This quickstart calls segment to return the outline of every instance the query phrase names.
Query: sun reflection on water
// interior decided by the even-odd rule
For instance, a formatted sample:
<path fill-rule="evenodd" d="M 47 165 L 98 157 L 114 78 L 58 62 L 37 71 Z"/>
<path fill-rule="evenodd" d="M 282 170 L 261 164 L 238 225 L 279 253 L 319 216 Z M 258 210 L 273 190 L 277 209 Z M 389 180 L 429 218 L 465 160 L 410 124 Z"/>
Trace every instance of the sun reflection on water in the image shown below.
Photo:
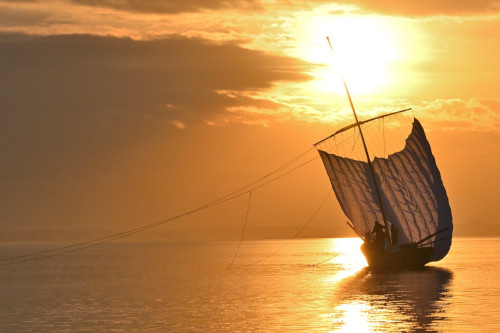
<path fill-rule="evenodd" d="M 341 319 L 342 325 L 338 332 L 371 332 L 369 320 L 368 322 L 366 314 L 370 311 L 371 307 L 366 303 L 352 302 L 354 303 L 342 304 L 335 309 L 343 312 L 343 316 Z"/>
<path fill-rule="evenodd" d="M 335 246 L 335 250 L 341 254 L 336 258 L 338 262 L 342 264 L 343 269 L 351 271 L 353 273 L 368 265 L 366 261 L 360 250 L 360 247 L 362 243 L 362 240 L 358 238 L 340 238 L 334 240 Z"/>
<path fill-rule="evenodd" d="M 338 254 L 327 263 L 335 268 L 335 274 L 325 275 L 322 281 L 332 292 L 330 296 L 330 308 L 326 308 L 321 317 L 325 324 L 331 326 L 331 331 L 340 332 L 397 332 L 418 330 L 424 332 L 434 331 L 435 326 L 443 319 L 440 314 L 446 305 L 446 300 L 449 296 L 448 289 L 452 276 L 452 272 L 436 267 L 428 267 L 418 270 L 390 271 L 376 271 L 370 270 L 360 250 L 361 240 L 352 238 L 330 239 L 327 246 L 331 252 Z"/>
<path fill-rule="evenodd" d="M 338 273 L 328 278 L 329 281 L 333 283 L 337 283 L 341 280 L 356 273 L 368 265 L 360 250 L 360 247 L 362 243 L 362 240 L 358 238 L 338 238 L 336 239 L 331 239 L 329 247 L 331 252 L 337 253 L 338 255 L 331 259 L 330 262 L 337 265 L 341 268 Z"/>

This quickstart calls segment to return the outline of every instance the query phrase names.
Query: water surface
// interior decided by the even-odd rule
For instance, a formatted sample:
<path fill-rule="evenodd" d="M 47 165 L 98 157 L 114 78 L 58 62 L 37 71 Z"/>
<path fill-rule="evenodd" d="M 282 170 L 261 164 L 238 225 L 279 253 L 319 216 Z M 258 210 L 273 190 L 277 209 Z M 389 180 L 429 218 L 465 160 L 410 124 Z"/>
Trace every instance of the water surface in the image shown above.
<path fill-rule="evenodd" d="M 315 332 L 390 332 L 413 331 L 429 332 L 500 331 L 499 290 L 497 275 L 500 271 L 500 239 L 456 238 L 450 253 L 445 259 L 422 270 L 397 272 L 372 272 L 363 267 L 367 265 L 359 251 L 359 239 L 269 240 L 244 242 L 233 266 L 228 268 L 238 246 L 238 242 L 170 242 L 114 243 L 44 260 L 10 266 L 0 267 L 0 332 L 212 332 L 216 331 L 239 332 L 257 331 L 262 332 L 302 331 Z M 51 248 L 54 244 L 5 244 L 0 247 L 2 257 Z M 268 256 L 282 247 L 278 253 Z"/>

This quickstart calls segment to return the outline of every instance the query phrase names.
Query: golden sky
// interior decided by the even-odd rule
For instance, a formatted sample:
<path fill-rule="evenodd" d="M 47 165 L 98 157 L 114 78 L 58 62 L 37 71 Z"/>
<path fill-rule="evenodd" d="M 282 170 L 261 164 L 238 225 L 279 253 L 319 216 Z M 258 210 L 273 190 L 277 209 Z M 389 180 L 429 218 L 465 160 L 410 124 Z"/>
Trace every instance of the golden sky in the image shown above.
<path fill-rule="evenodd" d="M 499 235 L 497 205 L 500 163 L 500 0 L 464 1 L 377 1 L 371 0 L 331 1 L 113 0 L 0 0 L 0 92 L 1 198 L 0 219 L 6 231 L 5 240 L 47 234 L 47 230 L 82 234 L 122 230 L 167 218 L 206 203 L 256 179 L 308 149 L 315 142 L 353 120 L 338 74 L 344 75 L 361 119 L 410 106 L 424 125 L 449 195 L 457 234 Z M 303 226 L 327 192 L 330 184 L 319 160 L 253 194 L 249 226 L 273 228 Z M 229 228 L 237 233 L 243 222 L 248 198 L 244 197 L 159 229 L 157 234 L 167 234 L 174 229 L 212 229 Z M 332 197 L 317 219 L 315 227 L 332 230 L 333 235 L 349 234 L 338 204 Z M 330 36 L 336 55 L 329 50 L 325 37 Z"/>

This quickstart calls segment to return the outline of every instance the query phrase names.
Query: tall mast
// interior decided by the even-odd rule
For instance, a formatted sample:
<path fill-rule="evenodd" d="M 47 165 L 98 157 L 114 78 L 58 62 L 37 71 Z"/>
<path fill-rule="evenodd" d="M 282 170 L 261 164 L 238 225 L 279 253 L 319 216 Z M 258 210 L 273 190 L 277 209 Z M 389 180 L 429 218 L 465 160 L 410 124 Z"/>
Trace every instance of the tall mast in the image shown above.
<path fill-rule="evenodd" d="M 384 224 L 386 229 L 386 233 L 388 236 L 389 244 L 392 244 L 391 240 L 391 236 L 389 229 L 384 207 L 380 190 L 376 177 L 375 171 L 367 148 L 364 136 L 362 131 L 361 124 L 358 119 L 351 97 L 344 78 L 342 74 L 340 73 L 347 95 L 357 126 L 359 130 L 363 145 L 366 156 L 367 162 L 369 166 L 370 173 L 374 184 L 380 209 L 382 214 Z M 326 39 L 333 54 L 334 52 L 329 37 L 327 35 Z"/>

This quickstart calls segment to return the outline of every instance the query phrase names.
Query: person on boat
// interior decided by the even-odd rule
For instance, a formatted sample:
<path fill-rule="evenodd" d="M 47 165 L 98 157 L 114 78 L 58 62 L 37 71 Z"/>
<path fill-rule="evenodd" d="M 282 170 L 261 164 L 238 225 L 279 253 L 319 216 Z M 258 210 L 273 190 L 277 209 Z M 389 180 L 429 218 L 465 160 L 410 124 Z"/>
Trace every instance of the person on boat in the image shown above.
<path fill-rule="evenodd" d="M 391 238 L 392 244 L 393 246 L 397 245 L 398 239 L 398 235 L 399 231 L 395 225 L 391 223 Z"/>
<path fill-rule="evenodd" d="M 377 221 L 375 221 L 375 224 L 373 228 L 372 234 L 375 234 L 375 245 L 378 250 L 383 251 L 385 246 L 385 240 L 386 234 L 384 230 L 386 228 Z"/>

